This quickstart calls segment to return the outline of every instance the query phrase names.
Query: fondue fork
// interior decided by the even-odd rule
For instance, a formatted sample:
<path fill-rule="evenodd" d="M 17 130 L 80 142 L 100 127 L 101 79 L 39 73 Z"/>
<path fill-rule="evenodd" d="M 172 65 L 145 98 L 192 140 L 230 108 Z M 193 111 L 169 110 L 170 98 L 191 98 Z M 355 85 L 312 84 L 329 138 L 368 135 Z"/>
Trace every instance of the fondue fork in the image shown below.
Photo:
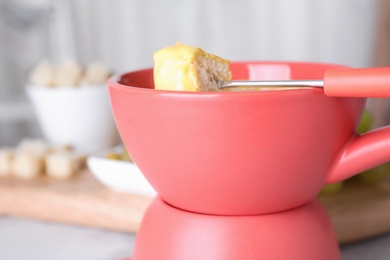
<path fill-rule="evenodd" d="M 254 80 L 234 80 L 221 82 L 219 88 L 222 89 L 246 87 L 257 88 L 260 90 L 265 87 L 270 88 L 276 87 L 297 89 L 304 88 L 323 88 L 325 93 L 327 96 L 350 97 L 358 97 L 367 98 L 371 97 L 390 98 L 390 67 L 379 67 L 377 68 L 352 68 L 328 70 L 325 74 L 323 80 L 319 79 L 313 80 L 275 80 L 270 81 Z"/>
<path fill-rule="evenodd" d="M 312 87 L 323 88 L 324 84 L 324 80 L 263 80 L 265 81 L 261 80 L 260 81 L 256 80 L 234 80 L 230 81 L 224 81 L 222 85 L 220 88 L 247 87 L 274 87 L 293 88 L 308 87 Z"/>

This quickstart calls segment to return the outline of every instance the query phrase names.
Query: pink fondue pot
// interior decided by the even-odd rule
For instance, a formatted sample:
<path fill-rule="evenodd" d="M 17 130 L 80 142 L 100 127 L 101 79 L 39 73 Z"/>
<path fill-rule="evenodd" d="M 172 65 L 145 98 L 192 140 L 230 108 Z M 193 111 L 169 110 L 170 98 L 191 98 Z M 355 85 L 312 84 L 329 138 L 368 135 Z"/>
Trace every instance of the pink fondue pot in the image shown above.
<path fill-rule="evenodd" d="M 339 251 L 328 219 L 315 198 L 324 184 L 343 180 L 362 171 L 390 160 L 390 127 L 379 129 L 360 136 L 355 132 L 365 105 L 365 98 L 328 97 L 321 88 L 231 92 L 181 92 L 153 90 L 153 69 L 148 69 L 128 73 L 112 78 L 109 83 L 112 108 L 118 129 L 126 147 L 145 176 L 156 190 L 159 197 L 150 206 L 138 235 L 133 260 L 219 259 L 340 259 Z M 336 65 L 311 63 L 261 62 L 233 63 L 231 67 L 234 79 L 254 80 L 307 80 L 323 78 L 327 71 L 347 68 Z"/>

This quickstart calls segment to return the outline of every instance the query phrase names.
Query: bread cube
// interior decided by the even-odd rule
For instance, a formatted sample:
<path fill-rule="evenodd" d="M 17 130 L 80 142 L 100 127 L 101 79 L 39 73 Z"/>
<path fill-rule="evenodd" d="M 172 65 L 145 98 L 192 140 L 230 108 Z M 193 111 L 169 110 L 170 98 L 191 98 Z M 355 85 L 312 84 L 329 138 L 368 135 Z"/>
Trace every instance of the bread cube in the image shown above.
<path fill-rule="evenodd" d="M 17 150 L 21 151 L 25 151 L 25 152 L 38 154 L 43 156 L 47 154 L 51 151 L 51 147 L 48 145 L 43 141 L 39 139 L 22 139 L 17 147 Z"/>
<path fill-rule="evenodd" d="M 103 65 L 99 63 L 95 62 L 89 65 L 81 81 L 80 85 L 84 85 L 87 86 L 105 84 L 110 76 L 111 76 L 111 72 Z"/>
<path fill-rule="evenodd" d="M 154 53 L 154 79 L 155 89 L 164 90 L 195 91 L 213 91 L 218 90 L 222 81 L 230 80 L 232 76 L 230 69 L 230 61 L 208 53 L 199 48 L 184 45 L 178 42 L 175 46 L 170 46 L 162 49 Z"/>
<path fill-rule="evenodd" d="M 46 169 L 46 174 L 51 177 L 59 179 L 66 179 L 71 177 L 75 175 L 81 169 L 82 163 L 82 156 L 71 152 L 58 152 L 47 155 L 45 159 Z"/>
<path fill-rule="evenodd" d="M 0 176 L 10 176 L 12 172 L 12 163 L 14 155 L 14 151 L 8 148 L 3 148 L 1 149 L 0 150 Z"/>
<path fill-rule="evenodd" d="M 29 78 L 30 83 L 31 83 L 38 86 L 45 87 L 53 87 L 55 84 L 55 68 L 52 63 L 47 60 L 44 60 L 35 67 L 34 67 L 30 73 Z"/>
<path fill-rule="evenodd" d="M 70 59 L 66 61 L 57 69 L 55 77 L 55 85 L 58 86 L 74 87 L 79 85 L 83 72 L 83 68 L 82 68 L 81 64 L 74 60 Z"/>
<path fill-rule="evenodd" d="M 15 152 L 13 161 L 12 162 L 12 174 L 17 177 L 25 179 L 32 179 L 37 177 L 42 174 L 43 174 L 44 170 L 44 158 L 42 154 L 36 153 L 29 151 L 23 150 L 19 150 Z"/>

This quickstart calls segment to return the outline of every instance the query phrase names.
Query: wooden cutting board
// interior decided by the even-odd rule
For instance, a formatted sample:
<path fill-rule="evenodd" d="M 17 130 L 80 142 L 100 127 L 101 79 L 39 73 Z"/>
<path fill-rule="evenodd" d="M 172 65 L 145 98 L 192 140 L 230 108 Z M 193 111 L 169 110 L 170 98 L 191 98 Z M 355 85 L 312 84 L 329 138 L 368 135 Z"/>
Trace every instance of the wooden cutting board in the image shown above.
<path fill-rule="evenodd" d="M 43 177 L 33 180 L 21 180 L 13 178 L 0 178 L 0 214 L 44 220 L 77 225 L 129 232 L 135 232 L 137 231 L 145 211 L 152 199 L 152 198 L 116 192 L 111 191 L 100 184 L 92 175 L 89 171 L 85 170 L 76 177 L 69 180 L 55 180 L 47 177 Z"/>
<path fill-rule="evenodd" d="M 331 219 L 337 237 L 340 244 L 345 244 L 385 234 L 390 232 L 390 179 L 387 179 L 375 185 L 366 184 L 356 179 L 346 181 L 342 191 L 336 194 L 327 196 L 321 196 L 320 200 L 325 207 Z"/>
<path fill-rule="evenodd" d="M 144 213 L 152 198 L 110 191 L 104 187 L 93 177 L 89 171 L 85 170 L 73 179 L 65 181 L 55 180 L 44 177 L 31 181 L 25 181 L 9 178 L 0 178 L 0 214 L 37 219 L 83 226 L 128 232 L 137 232 Z M 342 191 L 337 194 L 320 198 L 330 216 L 339 242 L 343 244 L 349 243 L 390 232 L 390 180 L 386 180 L 375 186 L 364 184 L 358 181 L 348 181 Z"/>

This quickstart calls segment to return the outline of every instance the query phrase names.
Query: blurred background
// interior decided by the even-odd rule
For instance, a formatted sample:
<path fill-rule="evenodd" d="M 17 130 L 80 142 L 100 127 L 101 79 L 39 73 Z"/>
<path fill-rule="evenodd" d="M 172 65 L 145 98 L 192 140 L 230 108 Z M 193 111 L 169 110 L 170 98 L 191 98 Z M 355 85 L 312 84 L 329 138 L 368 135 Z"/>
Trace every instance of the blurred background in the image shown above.
<path fill-rule="evenodd" d="M 71 57 L 85 64 L 98 60 L 115 72 L 120 72 L 153 66 L 152 55 L 156 50 L 179 41 L 185 44 L 198 46 L 209 52 L 234 60 L 282 60 L 338 63 L 355 67 L 384 66 L 390 64 L 390 6 L 390 1 L 382 0 L 229 0 L 141 0 L 0 0 L 0 145 L 14 145 L 23 137 L 38 138 L 42 135 L 24 90 L 30 70 L 39 62 L 46 58 L 59 63 Z M 376 125 L 387 123 L 387 100 L 375 99 L 369 104 L 377 115 Z"/>

